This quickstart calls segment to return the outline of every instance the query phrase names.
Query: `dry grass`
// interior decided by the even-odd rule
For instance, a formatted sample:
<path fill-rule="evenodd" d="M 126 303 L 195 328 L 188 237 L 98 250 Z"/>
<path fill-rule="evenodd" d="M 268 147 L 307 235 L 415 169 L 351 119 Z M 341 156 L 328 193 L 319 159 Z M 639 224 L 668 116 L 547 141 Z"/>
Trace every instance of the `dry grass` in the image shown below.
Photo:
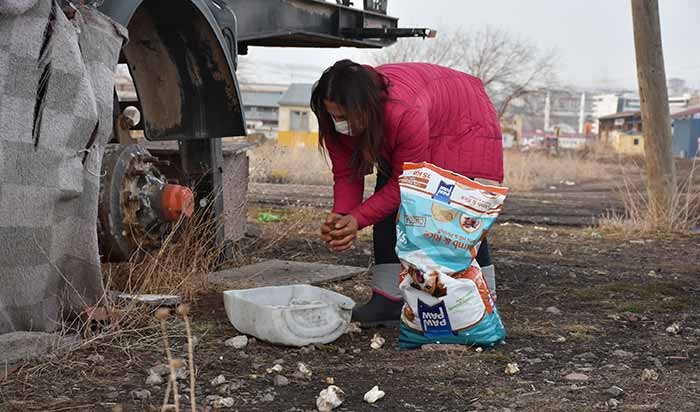
<path fill-rule="evenodd" d="M 527 191 L 569 181 L 577 184 L 588 181 L 602 180 L 609 176 L 608 169 L 599 159 L 596 154 L 587 149 L 583 151 L 564 151 L 557 154 L 551 154 L 541 151 L 531 151 L 505 150 L 504 155 L 504 169 L 505 176 L 503 184 L 515 191 Z"/>
<path fill-rule="evenodd" d="M 612 211 L 608 213 L 599 220 L 599 225 L 601 229 L 627 233 L 686 233 L 691 230 L 697 230 L 700 226 L 700 185 L 694 181 L 697 157 L 693 160 L 688 176 L 682 179 L 667 211 L 660 219 L 652 214 L 648 207 L 648 199 L 645 191 L 632 183 L 631 179 L 623 169 L 622 178 L 622 185 L 618 191 L 625 210 L 621 213 Z"/>
<path fill-rule="evenodd" d="M 332 176 L 330 168 L 330 162 L 319 150 L 307 149 L 289 149 L 272 142 L 262 145 L 249 152 L 250 158 L 250 175 L 252 181 L 270 183 L 284 183 L 318 185 L 327 185 L 332 184 Z"/>
<path fill-rule="evenodd" d="M 193 216 L 186 220 L 180 220 L 165 238 L 159 248 L 154 250 L 143 248 L 133 255 L 129 262 L 104 265 L 106 282 L 111 289 L 133 294 L 169 294 L 180 295 L 184 300 L 193 301 L 197 294 L 207 290 L 207 275 L 217 266 L 222 250 L 213 244 L 217 228 L 216 223 L 209 218 L 209 209 L 197 209 Z"/>
<path fill-rule="evenodd" d="M 602 153 L 607 153 L 598 148 L 587 148 L 581 151 L 569 151 L 551 155 L 541 151 L 522 152 L 515 150 L 506 150 L 504 154 L 505 176 L 504 185 L 516 191 L 526 191 L 566 181 L 579 182 L 604 179 L 607 175 L 607 169 L 600 160 Z M 256 182 L 325 185 L 333 184 L 329 160 L 316 150 L 304 149 L 291 150 L 268 142 L 250 152 L 251 164 L 250 171 L 252 180 Z"/>

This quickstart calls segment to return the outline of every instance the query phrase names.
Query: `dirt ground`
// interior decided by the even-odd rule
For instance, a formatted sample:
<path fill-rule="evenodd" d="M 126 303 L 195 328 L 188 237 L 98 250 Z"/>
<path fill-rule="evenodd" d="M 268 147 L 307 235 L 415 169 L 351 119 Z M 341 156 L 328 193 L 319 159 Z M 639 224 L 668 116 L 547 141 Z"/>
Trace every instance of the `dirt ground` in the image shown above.
<path fill-rule="evenodd" d="M 488 236 L 497 270 L 498 306 L 508 333 L 507 344 L 480 352 L 471 349 L 443 351 L 397 351 L 397 329 L 383 328 L 345 335 L 331 345 L 293 349 L 253 341 L 241 351 L 224 345 L 224 340 L 237 335 L 225 316 L 220 291 L 210 291 L 198 299 L 193 310 L 198 400 L 208 395 L 232 396 L 235 411 L 315 411 L 315 398 L 330 377 L 346 392 L 346 400 L 337 411 L 584 411 L 607 410 L 636 411 L 699 411 L 700 400 L 700 236 L 645 237 L 607 233 L 593 227 L 595 217 L 616 204 L 605 183 L 551 188 L 535 193 L 514 194 L 507 201 L 506 211 Z M 44 361 L 10 367 L 6 378 L 0 373 L 0 411 L 119 411 L 159 410 L 166 385 L 146 386 L 147 370 L 165 361 L 156 331 L 152 328 L 137 339 L 132 337 L 98 344 Z M 329 204 L 329 188 L 262 185 L 251 186 L 251 220 L 260 232 L 237 247 L 238 263 L 270 258 L 370 266 L 371 237 L 364 232 L 355 249 L 341 255 L 331 254 L 317 238 L 317 224 Z M 327 286 L 360 301 L 369 296 L 367 275 Z M 376 384 L 387 393 L 375 406 L 362 402 L 363 394 Z M 171 325 L 176 356 L 183 356 L 183 327 L 179 323 Z M 289 385 L 273 386 L 273 375 L 265 370 L 280 362 Z M 281 214 L 281 223 L 254 223 L 260 210 Z M 388 341 L 381 350 L 370 350 L 370 338 L 378 332 Z M 293 375 L 299 361 L 305 363 L 314 374 L 308 379 Z M 132 390 L 150 390 L 150 399 L 136 400 Z M 222 373 L 228 385 L 216 388 L 209 382 Z M 516 363 L 521 371 L 511 376 L 503 372 L 508 363 Z M 678 322 L 678 331 L 666 329 Z M 186 394 L 187 379 L 179 391 Z"/>

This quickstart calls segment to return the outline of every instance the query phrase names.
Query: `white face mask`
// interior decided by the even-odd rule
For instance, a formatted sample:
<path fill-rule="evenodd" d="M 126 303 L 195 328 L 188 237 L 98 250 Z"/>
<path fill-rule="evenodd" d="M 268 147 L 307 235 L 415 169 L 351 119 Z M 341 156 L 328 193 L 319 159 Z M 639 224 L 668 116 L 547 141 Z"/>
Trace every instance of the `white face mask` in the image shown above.
<path fill-rule="evenodd" d="M 348 135 L 352 136 L 352 132 L 350 128 L 350 126 L 347 120 L 337 121 L 332 115 L 331 117 L 336 131 L 341 134 Z"/>

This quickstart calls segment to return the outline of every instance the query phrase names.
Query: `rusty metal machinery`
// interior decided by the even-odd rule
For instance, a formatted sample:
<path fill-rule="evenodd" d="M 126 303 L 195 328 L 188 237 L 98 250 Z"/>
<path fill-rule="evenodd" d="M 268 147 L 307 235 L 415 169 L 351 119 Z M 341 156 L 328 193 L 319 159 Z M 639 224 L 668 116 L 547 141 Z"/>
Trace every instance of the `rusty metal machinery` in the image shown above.
<path fill-rule="evenodd" d="M 169 183 L 157 166 L 165 164 L 153 156 L 142 146 L 135 144 L 122 145 L 114 144 L 107 147 L 103 161 L 100 188 L 98 212 L 98 232 L 100 252 L 104 259 L 111 261 L 120 261 L 127 260 L 139 249 L 149 250 L 159 246 L 163 237 L 169 233 L 172 228 L 172 223 L 192 215 L 194 208 L 194 196 L 192 191 L 186 187 Z"/>

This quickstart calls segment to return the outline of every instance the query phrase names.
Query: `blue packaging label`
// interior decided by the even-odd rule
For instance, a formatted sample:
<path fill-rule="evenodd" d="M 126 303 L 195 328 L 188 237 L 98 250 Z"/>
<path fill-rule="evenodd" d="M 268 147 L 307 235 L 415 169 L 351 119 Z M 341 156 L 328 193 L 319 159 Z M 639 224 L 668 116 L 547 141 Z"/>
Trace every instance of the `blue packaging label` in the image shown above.
<path fill-rule="evenodd" d="M 450 202 L 450 198 L 454 189 L 455 185 L 453 184 L 448 184 L 443 181 L 440 181 L 438 188 L 433 197 L 433 199 L 449 204 Z"/>
<path fill-rule="evenodd" d="M 418 313 L 419 317 L 425 337 L 430 338 L 438 338 L 441 336 L 452 335 L 452 330 L 445 305 L 444 300 L 433 306 L 429 306 L 418 298 Z"/>

